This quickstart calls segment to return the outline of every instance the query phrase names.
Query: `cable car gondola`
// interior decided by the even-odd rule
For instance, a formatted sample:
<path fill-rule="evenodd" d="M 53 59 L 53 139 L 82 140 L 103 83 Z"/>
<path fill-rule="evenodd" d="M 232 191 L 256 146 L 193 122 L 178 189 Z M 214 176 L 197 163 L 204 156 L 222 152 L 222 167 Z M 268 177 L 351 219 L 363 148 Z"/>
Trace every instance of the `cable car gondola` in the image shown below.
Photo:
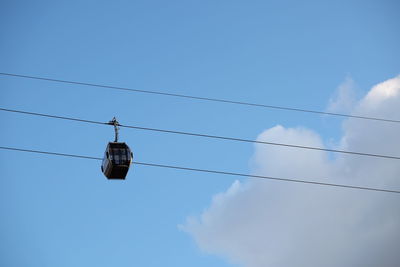
<path fill-rule="evenodd" d="M 130 149 L 128 145 L 124 142 L 118 142 L 118 123 L 115 117 L 109 123 L 110 125 L 114 125 L 115 133 L 115 138 L 114 142 L 109 142 L 106 149 L 102 163 L 101 168 L 104 175 L 109 179 L 125 179 L 133 159 L 133 154 Z"/>

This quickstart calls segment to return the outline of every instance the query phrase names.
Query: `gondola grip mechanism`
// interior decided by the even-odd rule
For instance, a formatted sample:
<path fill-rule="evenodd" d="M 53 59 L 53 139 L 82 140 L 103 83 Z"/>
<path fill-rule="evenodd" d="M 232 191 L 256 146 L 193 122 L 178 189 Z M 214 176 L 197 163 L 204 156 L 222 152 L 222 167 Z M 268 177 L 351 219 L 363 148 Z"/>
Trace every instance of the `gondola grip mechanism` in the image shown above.
<path fill-rule="evenodd" d="M 113 125 L 114 126 L 115 134 L 115 138 L 114 142 L 118 142 L 118 137 L 119 123 L 116 119 L 114 116 L 112 120 L 108 122 L 109 125 Z"/>

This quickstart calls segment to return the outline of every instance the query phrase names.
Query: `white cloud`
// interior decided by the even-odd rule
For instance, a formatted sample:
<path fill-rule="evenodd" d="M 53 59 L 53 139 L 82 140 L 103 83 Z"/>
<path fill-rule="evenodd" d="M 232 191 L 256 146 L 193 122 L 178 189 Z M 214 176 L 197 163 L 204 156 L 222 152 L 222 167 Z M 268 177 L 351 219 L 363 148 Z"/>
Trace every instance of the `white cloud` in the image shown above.
<path fill-rule="evenodd" d="M 247 267 L 290 266 L 342 266 L 379 266 L 392 267 L 399 266 L 400 262 L 400 196 L 396 194 L 392 194 L 260 180 L 249 180 L 244 183 L 234 182 L 227 191 L 214 196 L 211 205 L 197 218 L 191 216 L 181 228 L 193 236 L 199 247 L 203 250 L 226 258 L 230 261 Z M 396 189 L 400 189 L 400 164 L 396 160 L 340 155 L 335 158 L 329 158 L 326 152 L 300 150 L 262 145 L 256 145 L 252 162 L 254 173 L 282 177 L 293 177 L 313 180 Z M 400 155 L 400 126 L 390 123 L 351 119 L 347 119 L 343 125 L 344 133 L 338 148 L 352 150 L 396 155 Z M 353 113 L 379 117 L 400 117 L 400 75 L 372 88 L 370 92 L 354 106 Z M 303 128 L 287 128 L 277 126 L 262 132 L 257 139 L 324 147 L 323 141 L 317 133 Z"/>
<path fill-rule="evenodd" d="M 343 83 L 338 87 L 332 97 L 330 98 L 329 103 L 327 109 L 328 112 L 335 112 L 346 113 L 351 111 L 357 101 L 357 88 L 355 82 L 349 77 L 347 77 Z"/>

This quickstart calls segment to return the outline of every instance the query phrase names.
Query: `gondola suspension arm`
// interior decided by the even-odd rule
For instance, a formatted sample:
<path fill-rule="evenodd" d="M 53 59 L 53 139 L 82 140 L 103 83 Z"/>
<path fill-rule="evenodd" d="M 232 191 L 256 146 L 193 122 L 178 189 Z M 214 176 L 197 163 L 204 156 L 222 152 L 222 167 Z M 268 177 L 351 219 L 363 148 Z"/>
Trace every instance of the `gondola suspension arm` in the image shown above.
<path fill-rule="evenodd" d="M 108 122 L 109 125 L 113 125 L 114 126 L 115 134 L 115 138 L 114 142 L 118 142 L 118 137 L 119 123 L 116 119 L 114 116 L 112 120 Z"/>

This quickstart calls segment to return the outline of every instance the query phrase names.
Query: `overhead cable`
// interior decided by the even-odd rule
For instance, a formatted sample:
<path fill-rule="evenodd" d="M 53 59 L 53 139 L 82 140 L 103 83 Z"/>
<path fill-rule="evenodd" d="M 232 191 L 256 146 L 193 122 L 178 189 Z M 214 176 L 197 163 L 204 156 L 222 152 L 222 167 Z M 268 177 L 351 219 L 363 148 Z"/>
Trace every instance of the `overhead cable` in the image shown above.
<path fill-rule="evenodd" d="M 400 123 L 400 120 L 383 118 L 348 114 L 314 110 L 310 109 L 297 108 L 293 107 L 264 104 L 255 103 L 226 99 L 206 97 L 196 96 L 192 95 L 180 94 L 157 91 L 138 89 L 99 84 L 75 81 L 58 79 L 35 76 L 31 76 L 19 74 L 11 73 L 6 73 L 0 72 L 0 75 L 21 78 L 32 79 L 53 82 L 68 84 L 78 85 L 102 88 L 124 91 L 157 95 L 198 100 L 203 101 L 216 102 L 248 106 L 272 109 L 291 111 L 297 112 L 310 113 L 322 115 L 326 115 L 344 117 L 359 119 L 378 121 L 394 123 Z"/>
<path fill-rule="evenodd" d="M 152 131 L 165 133 L 199 137 L 233 141 L 251 143 L 269 145 L 288 147 L 300 149 L 314 150 L 319 151 L 323 151 L 337 153 L 348 154 L 360 156 L 366 156 L 380 158 L 400 160 L 400 156 L 396 156 L 352 151 L 332 149 L 317 147 L 299 145 L 282 143 L 262 141 L 246 139 L 231 137 L 187 132 L 171 130 L 128 125 L 119 124 L 118 126 L 121 127 L 134 129 L 141 130 Z M 40 113 L 24 111 L 19 110 L 2 108 L 0 106 L 0 111 L 10 112 L 43 117 L 51 118 L 74 121 L 95 124 L 106 125 L 110 125 L 109 123 L 70 117 L 60 116 Z"/>
<path fill-rule="evenodd" d="M 396 190 L 382 189 L 383 188 L 366 187 L 350 185 L 320 182 L 287 178 L 281 178 L 268 176 L 248 174 L 233 172 L 194 168 L 153 163 L 133 161 L 132 163 L 135 165 L 140 165 L 153 167 L 175 169 L 187 171 L 199 172 L 235 176 L 271 180 L 297 183 L 310 184 L 322 186 L 327 186 L 345 188 L 360 190 L 375 191 L 380 192 L 391 193 L 395 193 L 399 194 L 400 191 Z M 19 148 L 12 147 L 0 146 L 0 149 L 5 150 L 34 153 L 51 155 L 58 156 L 78 158 L 96 160 L 102 160 L 102 158 L 96 157 L 62 153 Z"/>

